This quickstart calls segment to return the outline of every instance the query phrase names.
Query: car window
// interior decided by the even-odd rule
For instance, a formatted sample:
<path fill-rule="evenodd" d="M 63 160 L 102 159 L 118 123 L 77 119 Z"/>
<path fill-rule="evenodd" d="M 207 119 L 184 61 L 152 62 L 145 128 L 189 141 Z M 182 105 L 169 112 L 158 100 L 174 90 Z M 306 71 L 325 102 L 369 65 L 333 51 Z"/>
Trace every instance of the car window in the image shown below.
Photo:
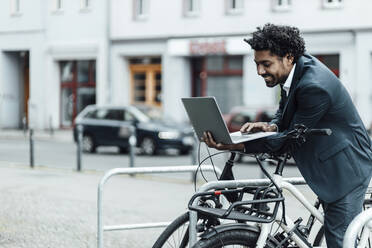
<path fill-rule="evenodd" d="M 104 118 L 104 119 L 113 120 L 123 121 L 124 119 L 124 110 L 114 109 L 110 109 L 112 110 L 108 110 Z"/>
<path fill-rule="evenodd" d="M 87 112 L 84 117 L 85 118 L 96 118 L 97 110 L 94 110 Z"/>
<path fill-rule="evenodd" d="M 124 120 L 127 121 L 132 121 L 136 120 L 135 116 L 131 113 L 129 111 L 125 111 L 124 114 Z"/>
<path fill-rule="evenodd" d="M 98 111 L 97 109 L 95 116 L 93 116 L 93 118 L 98 119 L 105 119 L 106 115 L 107 115 L 108 111 L 107 109 L 99 109 Z"/>

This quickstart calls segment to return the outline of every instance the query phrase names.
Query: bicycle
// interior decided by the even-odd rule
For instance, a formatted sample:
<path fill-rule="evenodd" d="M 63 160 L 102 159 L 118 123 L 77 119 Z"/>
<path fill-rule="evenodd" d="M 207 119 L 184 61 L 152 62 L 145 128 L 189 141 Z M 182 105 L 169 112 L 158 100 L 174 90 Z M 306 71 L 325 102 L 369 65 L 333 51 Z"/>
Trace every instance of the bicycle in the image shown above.
<path fill-rule="evenodd" d="M 229 189 L 216 189 L 210 192 L 203 192 L 195 194 L 189 202 L 189 210 L 197 212 L 197 225 L 190 224 L 190 227 L 185 228 L 189 223 L 196 223 L 189 211 L 175 220 L 160 236 L 153 248 L 168 247 L 186 247 L 190 243 L 196 248 L 223 247 L 227 245 L 241 245 L 245 247 L 263 247 L 267 248 L 292 247 L 318 247 L 325 245 L 323 228 L 319 230 L 312 245 L 308 240 L 309 235 L 316 219 L 323 224 L 323 215 L 319 209 L 320 203 L 318 199 L 313 206 L 292 183 L 282 182 L 282 173 L 286 162 L 289 157 L 289 147 L 279 155 L 274 153 L 268 154 L 256 155 L 256 159 L 261 169 L 270 180 L 271 184 L 267 186 L 255 187 L 245 187 Z M 285 200 L 282 194 L 284 188 L 297 199 L 311 213 L 306 225 L 301 225 L 302 218 L 292 221 L 285 213 Z M 298 126 L 287 134 L 289 140 L 305 142 L 307 135 L 315 134 L 322 135 L 330 135 L 330 129 L 310 130 L 303 126 Z M 224 169 L 221 179 L 228 177 L 233 179 L 232 168 L 234 157 L 233 152 Z M 276 169 L 273 177 L 267 173 L 262 164 L 266 160 L 276 161 Z M 224 209 L 220 201 L 222 196 L 226 197 L 230 205 Z M 277 223 L 280 228 L 271 235 L 270 233 L 273 223 Z M 169 240 L 175 233 L 180 242 L 176 243 L 177 239 Z M 220 224 L 227 219 L 234 221 L 228 224 Z M 197 232 L 199 236 L 199 241 L 195 238 Z M 249 200 L 245 199 L 247 195 L 251 196 Z M 256 225 L 247 224 L 252 222 Z"/>

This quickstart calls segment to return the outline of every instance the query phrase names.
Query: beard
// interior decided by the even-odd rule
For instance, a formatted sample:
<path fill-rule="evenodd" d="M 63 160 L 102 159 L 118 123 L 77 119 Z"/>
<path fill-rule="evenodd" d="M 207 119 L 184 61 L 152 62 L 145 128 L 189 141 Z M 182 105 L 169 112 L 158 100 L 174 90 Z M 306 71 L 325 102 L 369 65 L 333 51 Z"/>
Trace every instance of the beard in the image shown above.
<path fill-rule="evenodd" d="M 278 84 L 277 81 L 273 75 L 269 74 L 265 74 L 261 76 L 263 77 L 266 84 L 266 86 L 271 88 L 277 85 Z"/>
<path fill-rule="evenodd" d="M 265 74 L 261 76 L 263 77 L 267 87 L 271 88 L 274 87 L 279 84 L 283 85 L 285 82 L 288 76 L 283 76 L 278 78 L 274 77 L 272 74 Z"/>

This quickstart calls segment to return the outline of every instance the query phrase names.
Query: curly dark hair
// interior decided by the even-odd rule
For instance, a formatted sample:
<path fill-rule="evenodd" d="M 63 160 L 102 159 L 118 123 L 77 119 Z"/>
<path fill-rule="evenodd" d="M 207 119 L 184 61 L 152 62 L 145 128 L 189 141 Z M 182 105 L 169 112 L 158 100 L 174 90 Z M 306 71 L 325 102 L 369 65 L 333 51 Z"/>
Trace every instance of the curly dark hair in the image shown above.
<path fill-rule="evenodd" d="M 268 23 L 263 26 L 263 28 L 257 27 L 257 31 L 253 32 L 252 38 L 248 39 L 244 39 L 255 51 L 269 50 L 271 53 L 283 58 L 287 53 L 295 58 L 293 63 L 296 63 L 299 57 L 303 55 L 305 51 L 305 43 L 303 39 L 300 35 L 299 29 L 295 27 L 275 25 L 270 23 Z"/>

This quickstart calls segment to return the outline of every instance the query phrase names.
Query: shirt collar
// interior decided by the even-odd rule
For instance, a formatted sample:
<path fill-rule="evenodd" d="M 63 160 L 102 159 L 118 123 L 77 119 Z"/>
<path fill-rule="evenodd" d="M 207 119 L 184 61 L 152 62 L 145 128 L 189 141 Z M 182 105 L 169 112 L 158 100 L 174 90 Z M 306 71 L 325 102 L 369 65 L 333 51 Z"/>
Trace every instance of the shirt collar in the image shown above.
<path fill-rule="evenodd" d="M 296 65 L 297 64 L 294 64 L 285 82 L 283 86 L 284 91 L 285 89 L 286 95 L 287 97 L 289 94 L 290 89 L 294 73 L 294 72 Z"/>

